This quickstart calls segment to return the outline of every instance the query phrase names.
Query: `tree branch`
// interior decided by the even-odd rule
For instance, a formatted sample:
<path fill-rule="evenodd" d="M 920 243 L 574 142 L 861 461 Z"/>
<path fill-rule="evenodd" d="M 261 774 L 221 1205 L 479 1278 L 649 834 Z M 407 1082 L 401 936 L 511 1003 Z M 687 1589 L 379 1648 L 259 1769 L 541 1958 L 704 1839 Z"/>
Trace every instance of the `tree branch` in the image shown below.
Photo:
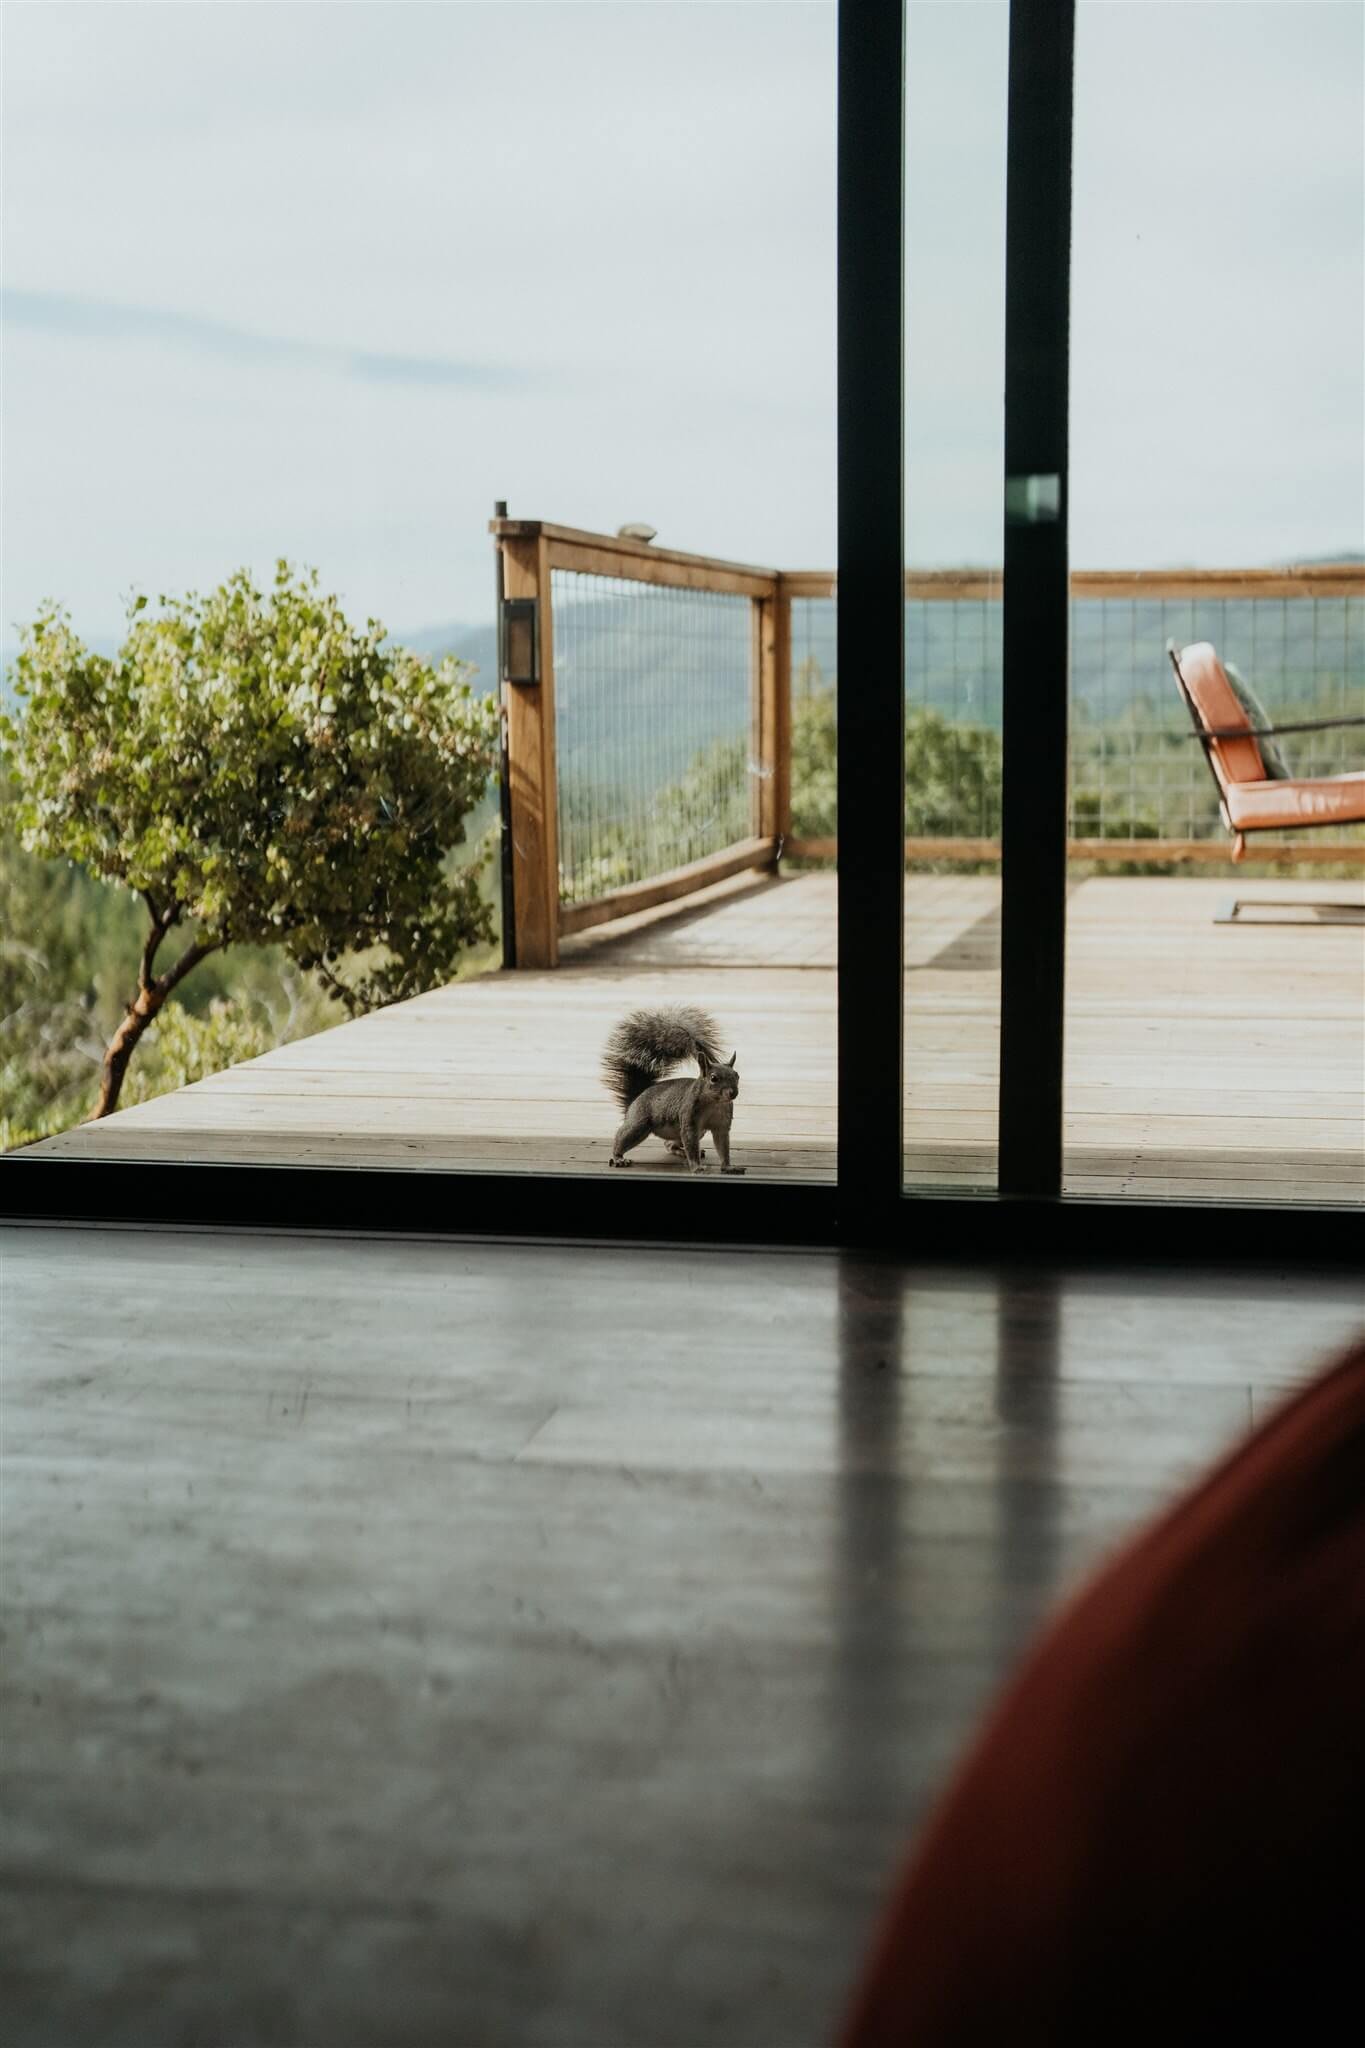
<path fill-rule="evenodd" d="M 145 992 L 153 986 L 153 967 L 156 954 L 168 929 L 171 920 L 169 915 L 159 911 L 150 893 L 144 889 L 141 893 L 151 918 L 151 927 L 144 945 L 139 967 L 138 980 L 139 989 Z"/>
<path fill-rule="evenodd" d="M 192 969 L 213 952 L 222 949 L 227 942 L 221 938 L 195 940 L 190 944 L 166 974 L 158 978 L 155 989 L 159 997 L 164 999 Z"/>
<path fill-rule="evenodd" d="M 314 970 L 324 985 L 344 1006 L 350 1015 L 356 1016 L 358 999 L 356 992 L 337 976 L 323 963 L 319 963 Z"/>
<path fill-rule="evenodd" d="M 143 979 L 137 998 L 130 1004 L 105 1053 L 98 1097 L 89 1121 L 97 1121 L 116 1109 L 127 1066 L 140 1039 L 162 1008 L 168 995 L 203 958 L 227 944 L 223 938 L 193 940 L 166 974 L 154 980 Z M 148 968 L 167 926 L 163 920 L 153 927 L 143 954 L 144 970 Z M 176 904 L 167 914 L 173 923 L 180 913 Z"/>

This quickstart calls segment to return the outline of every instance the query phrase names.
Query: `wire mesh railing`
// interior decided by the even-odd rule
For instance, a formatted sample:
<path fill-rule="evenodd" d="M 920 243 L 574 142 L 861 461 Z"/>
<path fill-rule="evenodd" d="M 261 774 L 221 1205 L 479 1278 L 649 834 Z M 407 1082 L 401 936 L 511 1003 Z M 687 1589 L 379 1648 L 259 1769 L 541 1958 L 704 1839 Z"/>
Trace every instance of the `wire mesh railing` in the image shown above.
<path fill-rule="evenodd" d="M 836 595 L 831 572 L 772 570 L 654 547 L 636 534 L 598 535 L 500 514 L 494 520 L 503 601 L 500 658 L 507 750 L 504 886 L 518 966 L 554 966 L 560 941 L 622 916 L 641 914 L 783 857 L 837 859 Z M 1169 669 L 1165 647 L 1207 638 L 1251 681 L 1273 722 L 1358 718 L 1365 707 L 1365 563 L 1278 570 L 1079 572 L 1073 577 L 1068 838 L 1074 856 L 1143 866 L 1222 859 L 1229 852 L 1213 785 Z M 998 570 L 909 572 L 906 579 L 906 854 L 908 860 L 978 865 L 998 860 L 1003 796 L 1003 592 Z M 1335 774 L 1359 764 L 1359 728 L 1296 734 L 1288 750 L 1292 773 Z M 1303 844 L 1268 838 L 1253 858 L 1355 860 L 1362 831 L 1349 829 Z"/>
<path fill-rule="evenodd" d="M 1221 835 L 1217 797 L 1200 747 L 1185 736 L 1188 722 L 1175 693 L 1164 647 L 1207 640 L 1250 681 L 1272 720 L 1347 717 L 1365 711 L 1365 596 L 1162 597 L 1147 599 L 1075 598 L 1072 607 L 1071 772 L 1072 830 L 1079 837 L 1191 840 Z M 1345 729 L 1287 737 L 1283 747 L 1295 775 L 1333 775 L 1359 765 L 1360 732 Z"/>
<path fill-rule="evenodd" d="M 1272 719 L 1349 717 L 1365 713 L 1365 586 L 1360 594 L 1208 596 L 1164 590 L 1153 597 L 1075 594 L 1072 600 L 1070 830 L 1072 839 L 1190 841 L 1223 837 L 1216 793 L 1173 683 L 1165 646 L 1209 639 L 1253 686 Z M 906 831 L 908 838 L 998 840 L 1002 786 L 1002 605 L 998 589 L 963 596 L 946 577 L 942 595 L 908 597 L 905 608 L 907 740 Z M 797 597 L 792 600 L 792 836 L 828 840 L 836 834 L 835 777 L 836 608 L 833 597 Z M 1310 776 L 1342 773 L 1362 764 L 1358 729 L 1295 735 L 1284 743 L 1294 773 Z"/>
<path fill-rule="evenodd" d="M 559 568 L 551 574 L 556 703 L 559 897 L 567 908 L 724 850 L 754 833 L 753 632 L 750 598 L 721 591 L 680 588 Z"/>

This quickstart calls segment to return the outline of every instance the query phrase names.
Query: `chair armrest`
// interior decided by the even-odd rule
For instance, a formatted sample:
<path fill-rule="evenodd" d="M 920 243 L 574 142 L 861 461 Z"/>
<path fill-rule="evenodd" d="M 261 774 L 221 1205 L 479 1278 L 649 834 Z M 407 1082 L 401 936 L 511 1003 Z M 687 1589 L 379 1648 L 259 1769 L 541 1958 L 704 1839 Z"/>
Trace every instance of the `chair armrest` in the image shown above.
<path fill-rule="evenodd" d="M 1215 739 L 1240 739 L 1250 737 L 1276 737 L 1284 734 L 1365 726 L 1365 716 L 1342 717 L 1292 722 L 1265 727 L 1241 725 L 1235 727 L 1201 728 L 1193 732 L 1179 734 L 1180 738 L 1204 741 Z"/>

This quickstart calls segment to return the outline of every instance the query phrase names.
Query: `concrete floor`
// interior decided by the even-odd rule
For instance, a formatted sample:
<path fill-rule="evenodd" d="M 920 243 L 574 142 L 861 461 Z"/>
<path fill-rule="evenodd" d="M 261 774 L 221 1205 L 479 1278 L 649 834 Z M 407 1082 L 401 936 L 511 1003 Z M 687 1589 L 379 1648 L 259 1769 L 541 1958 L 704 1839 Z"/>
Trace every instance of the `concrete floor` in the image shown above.
<path fill-rule="evenodd" d="M 5 1641 L 0 2004 L 9 2048 L 797 2048 L 827 2040 L 893 1861 L 1021 1642 L 1059 1592 L 1361 1325 L 1361 1293 L 1345 1279 L 930 1272 L 822 1256 L 577 1250 L 14 1229 L 0 1235 Z"/>

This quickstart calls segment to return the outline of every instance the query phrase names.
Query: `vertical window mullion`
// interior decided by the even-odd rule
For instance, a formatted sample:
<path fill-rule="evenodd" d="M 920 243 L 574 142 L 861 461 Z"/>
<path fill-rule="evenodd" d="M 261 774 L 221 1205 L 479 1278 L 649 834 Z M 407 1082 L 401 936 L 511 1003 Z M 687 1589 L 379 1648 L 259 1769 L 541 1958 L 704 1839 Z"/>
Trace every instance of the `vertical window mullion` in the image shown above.
<path fill-rule="evenodd" d="M 838 1159 L 840 1231 L 844 1237 L 882 1237 L 894 1233 L 902 1182 L 904 801 L 903 210 L 904 158 L 904 0 L 843 0 L 839 14 L 838 155 L 838 590 L 837 594 L 838 870 Z"/>
<path fill-rule="evenodd" d="M 1053 1197 L 1061 1191 L 1065 966 L 1069 658 L 1068 437 L 1070 246 L 1074 0 L 1011 0 L 1007 137 L 1002 889 L 999 1187 L 1002 1195 Z"/>

